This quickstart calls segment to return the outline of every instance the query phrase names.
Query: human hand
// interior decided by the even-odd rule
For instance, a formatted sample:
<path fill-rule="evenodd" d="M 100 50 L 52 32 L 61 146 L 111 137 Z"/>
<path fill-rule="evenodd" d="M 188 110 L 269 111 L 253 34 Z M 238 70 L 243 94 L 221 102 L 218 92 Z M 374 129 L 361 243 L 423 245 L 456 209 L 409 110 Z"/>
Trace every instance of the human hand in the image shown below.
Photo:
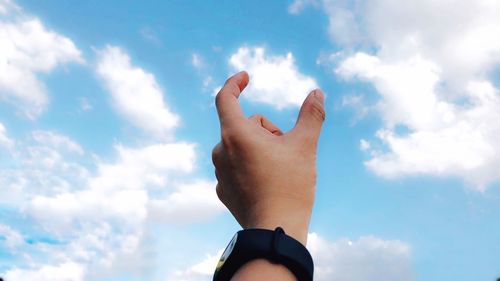
<path fill-rule="evenodd" d="M 237 99 L 249 81 L 247 72 L 241 72 L 229 78 L 216 97 L 216 104 L 221 126 L 221 141 L 213 150 L 212 157 L 218 182 L 216 189 L 219 199 L 223 202 L 243 228 L 261 228 L 274 230 L 277 226 L 281 226 L 285 232 L 305 245 L 307 240 L 307 233 L 315 195 L 316 175 L 316 148 L 322 124 L 325 118 L 324 103 L 324 94 L 318 89 L 309 94 L 302 105 L 296 125 L 291 131 L 284 133 L 276 126 L 264 117 L 259 115 L 254 115 L 249 118 L 244 116 Z"/>

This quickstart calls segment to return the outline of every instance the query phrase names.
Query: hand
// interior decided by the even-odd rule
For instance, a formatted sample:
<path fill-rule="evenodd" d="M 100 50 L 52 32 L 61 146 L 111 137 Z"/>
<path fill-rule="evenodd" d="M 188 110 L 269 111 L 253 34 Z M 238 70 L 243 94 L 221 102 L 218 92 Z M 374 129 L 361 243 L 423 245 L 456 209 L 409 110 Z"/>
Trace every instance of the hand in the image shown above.
<path fill-rule="evenodd" d="M 249 81 L 247 72 L 241 72 L 228 79 L 216 98 L 216 104 L 221 126 L 221 141 L 213 150 L 212 157 L 218 182 L 216 189 L 219 199 L 223 202 L 243 228 L 255 228 L 274 229 L 279 225 L 289 235 L 306 245 L 308 227 L 314 201 L 316 180 L 316 148 L 322 124 L 325 118 L 324 101 L 324 94 L 318 89 L 310 93 L 302 105 L 296 125 L 290 132 L 284 133 L 276 126 L 264 117 L 259 115 L 254 115 L 249 118 L 244 116 L 237 99 Z"/>

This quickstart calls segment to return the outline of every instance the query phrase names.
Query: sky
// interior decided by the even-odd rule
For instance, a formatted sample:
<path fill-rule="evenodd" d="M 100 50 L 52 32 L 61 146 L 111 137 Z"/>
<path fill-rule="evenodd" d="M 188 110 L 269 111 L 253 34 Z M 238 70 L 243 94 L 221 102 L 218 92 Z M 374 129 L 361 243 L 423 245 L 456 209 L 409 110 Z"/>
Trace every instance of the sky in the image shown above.
<path fill-rule="evenodd" d="M 216 197 L 211 151 L 221 136 L 213 98 L 227 77 L 243 69 L 250 73 L 250 84 L 239 99 L 246 115 L 263 114 L 285 131 L 293 128 L 301 103 L 310 90 L 319 87 L 326 93 L 326 119 L 319 144 L 317 194 L 307 245 L 315 260 L 315 281 L 445 281 L 496 280 L 500 275 L 500 57 L 500 2 L 493 0 L 392 0 L 182 1 L 66 1 L 0 0 L 0 276 L 7 281 L 54 281 L 113 280 L 195 281 L 210 280 L 218 258 L 239 226 Z"/>

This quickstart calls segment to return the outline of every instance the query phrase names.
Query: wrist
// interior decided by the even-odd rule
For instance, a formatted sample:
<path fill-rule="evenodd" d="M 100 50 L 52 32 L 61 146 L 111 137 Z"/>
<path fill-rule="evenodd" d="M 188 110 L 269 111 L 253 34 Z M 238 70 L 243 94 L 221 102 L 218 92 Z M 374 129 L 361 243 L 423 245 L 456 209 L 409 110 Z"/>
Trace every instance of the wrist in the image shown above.
<path fill-rule="evenodd" d="M 307 242 L 307 240 L 309 225 L 312 209 L 312 205 L 300 203 L 301 202 L 286 202 L 287 204 L 272 203 L 264 204 L 260 204 L 253 207 L 251 211 L 252 215 L 250 220 L 242 227 L 246 229 L 251 228 L 256 228 L 273 230 L 281 226 L 287 235 L 292 237 L 305 246 Z M 281 200 L 280 203 L 284 203 Z"/>

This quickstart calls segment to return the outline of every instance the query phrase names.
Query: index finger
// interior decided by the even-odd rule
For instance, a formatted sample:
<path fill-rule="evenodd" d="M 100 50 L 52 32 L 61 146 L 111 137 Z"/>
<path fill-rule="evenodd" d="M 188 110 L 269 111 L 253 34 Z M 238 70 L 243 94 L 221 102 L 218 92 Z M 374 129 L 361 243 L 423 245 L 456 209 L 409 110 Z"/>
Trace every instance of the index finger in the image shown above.
<path fill-rule="evenodd" d="M 228 79 L 225 84 L 219 92 L 216 97 L 215 101 L 220 122 L 222 126 L 226 124 L 230 123 L 238 119 L 243 119 L 244 115 L 239 104 L 238 99 L 239 96 L 243 90 L 247 85 L 249 80 L 249 76 L 245 71 L 241 71 Z"/>

